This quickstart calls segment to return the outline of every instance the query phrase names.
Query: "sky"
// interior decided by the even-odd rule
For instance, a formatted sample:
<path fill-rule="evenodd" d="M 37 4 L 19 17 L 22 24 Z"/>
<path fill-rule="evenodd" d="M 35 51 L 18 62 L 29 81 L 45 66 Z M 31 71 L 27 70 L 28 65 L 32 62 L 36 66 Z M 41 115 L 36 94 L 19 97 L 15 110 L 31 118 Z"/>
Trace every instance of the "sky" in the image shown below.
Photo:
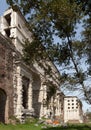
<path fill-rule="evenodd" d="M 8 7 L 7 3 L 6 5 L 6 0 L 0 0 L 0 16 L 2 16 L 4 12 Z M 89 105 L 84 101 L 82 101 L 83 105 L 83 109 L 85 112 L 88 108 L 91 112 L 91 105 Z M 76 37 L 80 38 L 82 36 L 80 34 L 82 27 L 78 25 L 78 27 L 79 29 Z M 71 92 L 70 95 L 72 95 Z"/>
<path fill-rule="evenodd" d="M 7 3 L 6 5 L 6 0 L 0 0 L 0 16 L 3 15 L 4 12 L 8 7 Z"/>

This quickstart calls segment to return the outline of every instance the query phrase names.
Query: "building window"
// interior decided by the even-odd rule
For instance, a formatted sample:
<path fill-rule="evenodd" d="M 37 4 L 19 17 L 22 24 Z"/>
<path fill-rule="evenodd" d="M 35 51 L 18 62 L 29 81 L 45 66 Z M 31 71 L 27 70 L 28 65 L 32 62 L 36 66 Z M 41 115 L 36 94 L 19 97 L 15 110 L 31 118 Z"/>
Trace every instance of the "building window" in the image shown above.
<path fill-rule="evenodd" d="M 71 101 L 74 102 L 74 100 Z"/>
<path fill-rule="evenodd" d="M 67 104 L 70 105 L 70 103 Z"/>
<path fill-rule="evenodd" d="M 78 105 L 78 103 L 75 104 Z"/>
<path fill-rule="evenodd" d="M 24 108 L 24 109 L 28 109 L 28 93 L 29 83 L 29 79 L 24 76 L 22 78 L 22 82 L 23 86 L 22 84 L 23 91 L 22 96 L 22 104 Z"/>
<path fill-rule="evenodd" d="M 70 109 L 70 107 L 67 108 Z"/>
<path fill-rule="evenodd" d="M 5 30 L 6 36 L 9 37 L 10 37 L 10 30 L 9 26 L 11 26 L 11 13 L 6 15 L 5 14 L 5 19 L 7 24 L 7 28 Z"/>
<path fill-rule="evenodd" d="M 6 20 L 9 27 L 11 24 L 11 12 L 9 15 L 8 13 L 5 17 Z"/>
<path fill-rule="evenodd" d="M 74 105 L 74 103 L 71 104 Z"/>
<path fill-rule="evenodd" d="M 77 102 L 78 102 L 77 98 L 76 101 Z"/>
<path fill-rule="evenodd" d="M 71 108 L 74 109 L 74 107 Z"/>
<path fill-rule="evenodd" d="M 10 38 L 10 29 L 6 29 L 5 32 L 8 38 L 9 36 Z"/>

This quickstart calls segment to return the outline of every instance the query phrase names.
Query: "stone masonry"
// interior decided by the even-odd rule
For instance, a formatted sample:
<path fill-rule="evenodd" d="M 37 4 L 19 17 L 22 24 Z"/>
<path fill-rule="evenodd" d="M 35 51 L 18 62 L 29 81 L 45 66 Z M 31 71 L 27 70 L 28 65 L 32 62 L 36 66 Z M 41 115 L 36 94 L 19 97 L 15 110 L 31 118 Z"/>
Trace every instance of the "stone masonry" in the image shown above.
<path fill-rule="evenodd" d="M 14 50 L 13 49 L 11 42 L 10 42 L 6 39 L 0 34 L 0 95 L 2 95 L 1 93 L 3 92 L 3 96 L 1 96 L 0 101 L 0 123 L 1 121 L 4 122 L 8 122 L 8 118 L 12 115 L 13 115 L 14 111 L 13 106 L 14 108 L 13 101 L 13 94 L 14 90 L 12 86 L 13 86 L 13 74 L 12 76 L 13 72 L 13 56 L 12 54 Z M 5 97 L 6 95 L 6 99 L 3 101 L 5 102 L 1 102 L 1 101 L 4 95 Z M 3 104 L 4 103 L 4 106 Z"/>
<path fill-rule="evenodd" d="M 24 40 L 28 39 L 31 43 L 32 39 L 32 35 L 30 31 L 28 29 L 26 25 L 26 21 L 22 14 L 17 6 L 13 6 L 11 9 L 11 7 L 7 10 L 6 10 L 4 14 L 0 19 L 0 33 L 1 31 L 0 38 L 0 122 L 7 123 L 9 123 L 11 117 L 15 117 L 19 119 L 22 122 L 26 120 L 26 118 L 30 118 L 31 116 L 39 118 L 45 117 L 43 118 L 61 118 L 62 121 L 63 119 L 64 108 L 63 104 L 65 95 L 60 91 L 60 74 L 59 72 L 53 63 L 47 58 L 46 62 L 42 60 L 40 61 L 43 67 L 42 69 L 40 65 L 39 67 L 38 61 L 33 64 L 28 65 L 22 60 L 22 56 L 23 52 L 22 52 L 24 41 Z M 50 66 L 51 70 L 50 75 L 46 74 L 45 73 L 45 69 L 48 69 Z"/>

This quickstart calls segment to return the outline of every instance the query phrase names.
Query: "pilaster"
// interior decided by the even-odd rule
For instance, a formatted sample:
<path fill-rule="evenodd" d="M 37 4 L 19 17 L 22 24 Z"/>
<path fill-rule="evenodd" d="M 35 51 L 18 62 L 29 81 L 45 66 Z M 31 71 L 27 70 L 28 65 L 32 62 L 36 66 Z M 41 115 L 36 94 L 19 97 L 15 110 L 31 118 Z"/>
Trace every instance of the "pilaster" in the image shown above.
<path fill-rule="evenodd" d="M 15 114 L 17 118 L 21 119 L 22 111 L 22 80 L 21 69 L 19 65 L 17 68 L 17 97 L 16 110 Z"/>
<path fill-rule="evenodd" d="M 41 117 L 45 117 L 46 119 L 47 113 L 47 106 L 46 102 L 47 96 L 47 86 L 44 79 L 40 80 L 42 81 L 41 84 L 40 94 L 39 98 L 39 102 L 41 102 L 40 116 Z"/>
<path fill-rule="evenodd" d="M 32 83 L 33 81 L 30 79 L 29 87 L 28 92 L 28 108 L 29 110 L 34 109 L 32 107 L 33 95 L 33 90 L 32 86 L 33 88 Z"/>

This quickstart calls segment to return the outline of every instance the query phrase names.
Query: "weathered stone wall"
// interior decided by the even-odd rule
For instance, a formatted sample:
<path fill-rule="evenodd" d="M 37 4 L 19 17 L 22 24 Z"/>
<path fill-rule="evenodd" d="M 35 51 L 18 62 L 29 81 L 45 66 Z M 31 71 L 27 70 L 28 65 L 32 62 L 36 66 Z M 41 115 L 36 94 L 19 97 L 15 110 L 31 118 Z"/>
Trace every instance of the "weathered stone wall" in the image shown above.
<path fill-rule="evenodd" d="M 5 92 L 7 97 L 6 104 L 5 117 L 8 116 L 6 117 L 13 115 L 21 121 L 22 121 L 23 117 L 23 116 L 27 110 L 33 110 L 35 114 L 36 117 L 39 117 L 46 116 L 48 109 L 52 110 L 52 113 L 54 113 L 59 116 L 60 110 L 57 109 L 61 107 L 58 102 L 61 98 L 56 99 L 58 103 L 57 103 L 54 111 L 54 99 L 55 94 L 50 100 L 49 104 L 47 103 L 48 95 L 48 88 L 51 86 L 56 88 L 53 89 L 58 89 L 60 85 L 60 75 L 57 69 L 53 63 L 52 63 L 48 57 L 46 60 L 42 60 L 38 63 L 38 61 L 32 65 L 32 63 L 30 66 L 26 65 L 22 59 L 22 50 L 23 48 L 22 43 L 27 37 L 30 42 L 32 41 L 32 36 L 26 25 L 26 21 L 23 16 L 19 10 L 15 5 L 13 10 L 13 8 L 9 8 L 4 14 L 0 21 L 1 29 L 0 27 L 0 32 L 5 36 L 12 40 L 12 43 L 5 38 L 1 34 L 0 39 L 0 66 L 0 88 L 2 88 Z M 27 79 L 28 83 L 29 84 L 25 84 L 23 76 Z M 48 75 L 47 73 L 46 75 L 46 69 L 50 70 Z M 4 29 L 7 27 L 8 31 Z M 15 49 L 17 50 L 15 53 Z M 27 90 L 25 89 L 27 86 Z M 42 64 L 42 66 L 40 65 L 39 64 Z M 50 107 L 48 105 L 52 106 Z"/>
<path fill-rule="evenodd" d="M 10 48 L 9 44 L 7 40 L 8 39 L 5 39 L 0 33 L 0 87 L 6 94 L 7 100 L 6 98 L 5 111 L 5 122 L 8 122 L 8 118 L 13 115 L 13 85 L 12 80 L 13 82 L 12 78 L 13 78 L 12 74 L 13 70 L 13 59 L 12 52 L 13 52 L 12 48 Z M 2 107 L 2 104 L 0 104 L 0 107 Z"/>

